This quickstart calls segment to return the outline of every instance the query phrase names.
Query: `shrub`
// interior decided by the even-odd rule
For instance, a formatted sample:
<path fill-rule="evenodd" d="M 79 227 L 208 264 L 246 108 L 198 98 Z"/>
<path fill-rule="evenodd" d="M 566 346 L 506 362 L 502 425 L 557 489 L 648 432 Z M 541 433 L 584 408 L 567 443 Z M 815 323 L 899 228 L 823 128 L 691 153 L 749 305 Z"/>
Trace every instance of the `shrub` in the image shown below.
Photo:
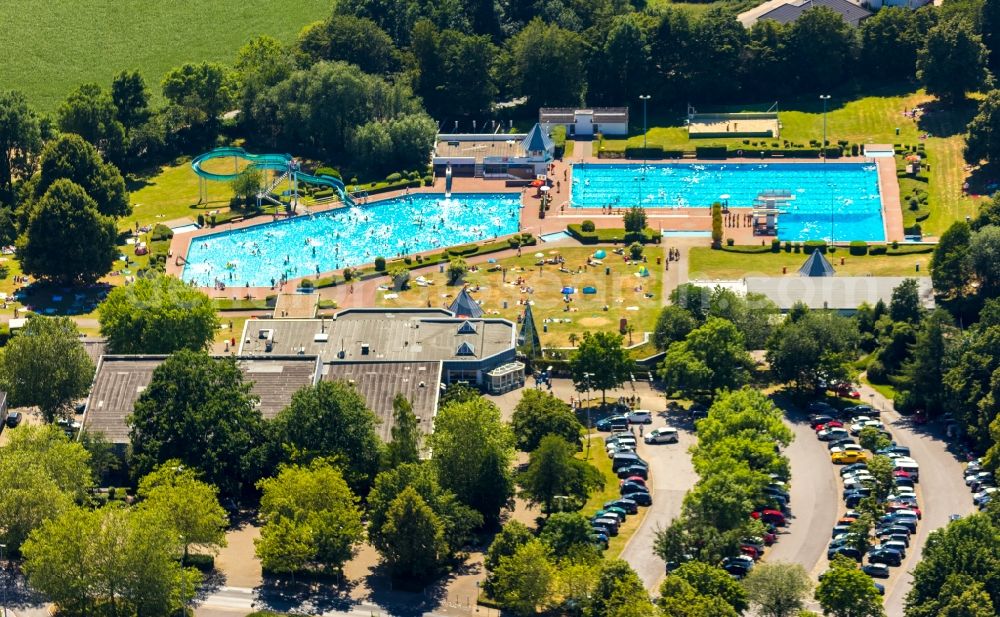
<path fill-rule="evenodd" d="M 173 231 L 168 227 L 158 222 L 153 228 L 150 235 L 150 241 L 155 242 L 172 239 L 173 235 Z"/>
<path fill-rule="evenodd" d="M 423 177 L 423 182 L 424 186 L 432 186 L 434 182 L 434 177 L 431 175 L 427 175 Z"/>
<path fill-rule="evenodd" d="M 851 255 L 860 256 L 866 255 L 868 252 L 868 244 L 863 241 L 851 241 L 849 247 L 849 251 Z"/>
<path fill-rule="evenodd" d="M 723 237 L 723 227 L 721 209 L 721 204 L 717 202 L 712 205 L 712 242 L 713 248 L 719 248 Z"/>
<path fill-rule="evenodd" d="M 637 260 L 642 257 L 643 249 L 643 245 L 638 242 L 633 242 L 629 247 L 629 252 L 632 260 Z"/>
<path fill-rule="evenodd" d="M 793 244 L 793 252 L 797 254 L 800 253 L 801 249 L 801 244 L 797 242 Z"/>
<path fill-rule="evenodd" d="M 413 261 L 412 257 L 408 256 L 405 256 L 403 260 L 406 265 L 411 265 Z"/>
<path fill-rule="evenodd" d="M 379 272 L 384 272 L 386 268 L 386 262 L 385 257 L 377 256 L 374 261 L 375 270 Z"/>
<path fill-rule="evenodd" d="M 891 246 L 893 250 L 898 250 L 899 246 L 899 245 L 898 241 L 894 240 L 893 242 L 892 240 Z"/>
<path fill-rule="evenodd" d="M 352 268 L 348 267 L 343 270 L 343 277 L 345 281 L 350 281 L 352 280 L 354 276 L 354 272 Z"/>
<path fill-rule="evenodd" d="M 824 254 L 827 250 L 827 245 L 825 241 L 821 240 L 809 240 L 804 243 L 804 251 L 806 254 L 810 254 L 815 251 L 818 250 Z"/>
<path fill-rule="evenodd" d="M 325 166 L 321 166 L 315 170 L 315 176 L 330 176 L 338 179 L 342 179 L 340 171 L 335 168 Z"/>
<path fill-rule="evenodd" d="M 300 282 L 299 287 L 303 289 L 312 289 L 314 285 L 312 281 L 307 279 L 305 279 Z"/>
<path fill-rule="evenodd" d="M 726 243 L 727 241 L 727 246 L 734 246 L 735 242 L 733 238 L 727 238 Z"/>
<path fill-rule="evenodd" d="M 204 215 L 199 213 L 197 217 L 197 223 L 199 227 L 204 227 L 205 223 L 205 220 Z"/>
<path fill-rule="evenodd" d="M 595 223 L 591 220 L 583 220 L 580 226 L 583 232 L 594 232 L 596 228 Z"/>
<path fill-rule="evenodd" d="M 776 253 L 780 252 L 781 244 L 780 240 L 777 238 L 773 238 L 771 244 L 771 252 Z"/>
<path fill-rule="evenodd" d="M 723 159 L 727 157 L 728 151 L 726 146 L 722 145 L 710 145 L 706 146 L 697 146 L 695 150 L 697 159 Z"/>
<path fill-rule="evenodd" d="M 474 244 L 467 244 L 465 245 L 460 245 L 447 249 L 447 253 L 456 256 L 469 255 L 477 252 L 478 246 Z"/>
<path fill-rule="evenodd" d="M 789 241 L 785 241 L 784 244 L 784 250 L 786 253 L 790 253 L 792 249 L 792 243 Z"/>
<path fill-rule="evenodd" d="M 854 156 L 858 156 L 859 154 L 859 148 L 858 144 L 851 144 L 851 155 Z"/>
<path fill-rule="evenodd" d="M 877 245 L 869 248 L 868 254 L 873 255 L 885 255 L 887 252 L 887 247 L 883 245 Z"/>
<path fill-rule="evenodd" d="M 391 183 L 400 181 L 402 179 L 402 175 L 399 173 L 392 173 L 385 177 L 386 181 Z"/>

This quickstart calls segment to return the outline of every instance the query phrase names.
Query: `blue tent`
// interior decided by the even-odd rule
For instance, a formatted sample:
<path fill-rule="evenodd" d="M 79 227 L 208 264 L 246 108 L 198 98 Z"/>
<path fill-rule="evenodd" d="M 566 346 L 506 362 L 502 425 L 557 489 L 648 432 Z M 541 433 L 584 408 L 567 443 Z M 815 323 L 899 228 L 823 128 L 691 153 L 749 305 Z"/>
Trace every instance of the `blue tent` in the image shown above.
<path fill-rule="evenodd" d="M 596 294 L 597 292 L 596 288 L 591 286 L 587 286 L 582 289 L 582 293 L 590 295 L 592 294 Z"/>

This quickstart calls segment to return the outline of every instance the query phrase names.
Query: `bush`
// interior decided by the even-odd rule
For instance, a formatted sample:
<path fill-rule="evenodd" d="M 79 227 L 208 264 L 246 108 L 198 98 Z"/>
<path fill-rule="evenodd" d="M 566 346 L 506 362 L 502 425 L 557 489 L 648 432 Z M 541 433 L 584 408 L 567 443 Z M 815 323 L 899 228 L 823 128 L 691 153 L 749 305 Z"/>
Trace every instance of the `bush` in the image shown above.
<path fill-rule="evenodd" d="M 883 255 L 887 254 L 887 247 L 883 245 L 870 246 L 868 253 L 871 255 Z"/>
<path fill-rule="evenodd" d="M 809 240 L 804 243 L 804 251 L 806 254 L 810 254 L 818 249 L 822 253 L 826 253 L 827 249 L 827 245 L 825 241 L 821 240 Z"/>
<path fill-rule="evenodd" d="M 312 281 L 308 279 L 303 279 L 299 284 L 299 288 L 304 289 L 311 289 L 315 286 L 314 285 Z"/>
<path fill-rule="evenodd" d="M 664 155 L 664 151 L 661 145 L 648 145 L 645 149 L 641 147 L 626 147 L 625 152 L 626 158 L 635 159 L 661 159 Z"/>
<path fill-rule="evenodd" d="M 851 155 L 854 156 L 858 156 L 859 154 L 859 148 L 858 144 L 851 144 Z"/>
<path fill-rule="evenodd" d="M 392 183 L 402 180 L 402 175 L 399 173 L 392 173 L 385 177 L 386 182 Z"/>
<path fill-rule="evenodd" d="M 756 254 L 772 252 L 773 248 L 769 246 L 753 245 L 735 245 L 728 242 L 733 239 L 727 239 L 727 245 L 720 249 L 726 252 L 746 254 Z M 779 251 L 780 249 L 780 243 L 779 245 Z"/>
<path fill-rule="evenodd" d="M 773 238 L 771 244 L 771 252 L 776 253 L 780 252 L 781 244 L 780 240 L 777 238 Z"/>
<path fill-rule="evenodd" d="M 849 251 L 851 255 L 860 256 L 866 255 L 868 252 L 868 244 L 863 241 L 851 241 L 849 247 Z"/>
<path fill-rule="evenodd" d="M 460 245 L 449 248 L 447 251 L 450 255 L 461 256 L 475 254 L 478 250 L 478 246 L 474 244 L 468 244 L 464 245 Z"/>
<path fill-rule="evenodd" d="M 869 380 L 874 383 L 887 383 L 887 374 L 883 363 L 877 359 L 872 359 L 868 364 L 866 372 Z"/>
<path fill-rule="evenodd" d="M 205 219 L 203 214 L 199 213 L 197 216 L 197 223 L 199 227 L 204 227 L 205 223 Z"/>
<path fill-rule="evenodd" d="M 894 240 L 891 244 L 891 248 L 896 251 L 899 247 L 899 245 L 898 241 Z"/>
<path fill-rule="evenodd" d="M 595 223 L 591 220 L 583 220 L 580 226 L 583 232 L 594 232 L 596 228 Z"/>
<path fill-rule="evenodd" d="M 374 261 L 375 270 L 379 272 L 384 272 L 386 268 L 386 262 L 385 257 L 377 256 Z"/>
<path fill-rule="evenodd" d="M 322 166 L 315 170 L 315 176 L 330 176 L 338 179 L 342 179 L 340 171 L 335 168 Z"/>
<path fill-rule="evenodd" d="M 343 277 L 345 281 L 350 281 L 352 280 L 354 276 L 354 272 L 352 268 L 348 267 L 343 270 Z"/>
<path fill-rule="evenodd" d="M 155 242 L 172 239 L 173 235 L 173 231 L 168 227 L 158 222 L 153 228 L 150 235 L 150 241 Z"/>
<path fill-rule="evenodd" d="M 630 258 L 633 260 L 637 260 L 642 257 L 643 249 L 643 245 L 638 242 L 633 242 L 629 247 Z"/>
<path fill-rule="evenodd" d="M 434 177 L 431 175 L 427 175 L 423 177 L 423 182 L 424 186 L 432 186 L 434 182 Z"/>
<path fill-rule="evenodd" d="M 726 146 L 722 145 L 711 145 L 707 146 L 697 146 L 695 150 L 696 157 L 700 159 L 723 159 L 727 157 L 728 152 Z"/>
<path fill-rule="evenodd" d="M 786 253 L 790 253 L 792 249 L 792 243 L 789 241 L 785 241 L 784 244 L 784 250 Z"/>
<path fill-rule="evenodd" d="M 727 238 L 726 243 L 727 241 L 727 245 L 731 247 L 734 246 L 735 242 L 736 241 L 732 238 Z"/>

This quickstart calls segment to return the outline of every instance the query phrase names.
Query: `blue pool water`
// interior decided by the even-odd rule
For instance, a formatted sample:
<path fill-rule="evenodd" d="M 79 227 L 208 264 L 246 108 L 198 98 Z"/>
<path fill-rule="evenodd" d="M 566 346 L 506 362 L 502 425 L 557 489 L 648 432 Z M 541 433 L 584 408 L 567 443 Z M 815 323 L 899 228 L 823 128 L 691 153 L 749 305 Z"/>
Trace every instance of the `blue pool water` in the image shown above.
<path fill-rule="evenodd" d="M 214 286 L 217 281 L 233 286 L 265 287 L 285 276 L 290 279 L 372 262 L 379 256 L 389 258 L 516 233 L 519 229 L 520 197 L 516 194 L 454 194 L 447 200 L 444 195 L 424 193 L 382 201 L 365 206 L 339 209 L 195 238 L 189 248 L 182 279 L 202 286 Z"/>
<path fill-rule="evenodd" d="M 727 195 L 730 207 L 750 208 L 759 194 L 768 191 L 790 191 L 795 197 L 787 211 L 778 217 L 778 235 L 781 240 L 806 240 L 810 239 L 884 241 L 884 233 L 876 165 L 860 163 L 723 163 L 719 164 L 649 164 L 644 167 L 640 164 L 578 164 L 573 167 L 572 206 L 581 208 L 626 207 L 640 203 L 647 208 L 705 208 Z"/>

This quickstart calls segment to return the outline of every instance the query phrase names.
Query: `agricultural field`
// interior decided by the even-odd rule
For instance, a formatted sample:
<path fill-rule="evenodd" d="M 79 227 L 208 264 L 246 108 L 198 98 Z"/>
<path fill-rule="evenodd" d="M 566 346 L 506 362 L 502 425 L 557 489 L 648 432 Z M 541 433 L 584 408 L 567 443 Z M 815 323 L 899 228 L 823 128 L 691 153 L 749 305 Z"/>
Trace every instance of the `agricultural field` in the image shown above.
<path fill-rule="evenodd" d="M 278 3 L 267 0 L 215 0 L 211 2 L 139 0 L 30 0 L 0 3 L 0 23 L 4 24 L 4 35 L 0 39 L 0 82 L 7 88 L 23 91 L 37 110 L 53 112 L 68 92 L 81 83 L 96 82 L 107 88 L 114 74 L 124 69 L 140 69 L 158 98 L 160 81 L 166 70 L 188 61 L 212 61 L 231 62 L 240 46 L 252 36 L 264 33 L 289 42 L 307 24 L 325 17 L 331 10 L 333 0 L 302 0 Z"/>

